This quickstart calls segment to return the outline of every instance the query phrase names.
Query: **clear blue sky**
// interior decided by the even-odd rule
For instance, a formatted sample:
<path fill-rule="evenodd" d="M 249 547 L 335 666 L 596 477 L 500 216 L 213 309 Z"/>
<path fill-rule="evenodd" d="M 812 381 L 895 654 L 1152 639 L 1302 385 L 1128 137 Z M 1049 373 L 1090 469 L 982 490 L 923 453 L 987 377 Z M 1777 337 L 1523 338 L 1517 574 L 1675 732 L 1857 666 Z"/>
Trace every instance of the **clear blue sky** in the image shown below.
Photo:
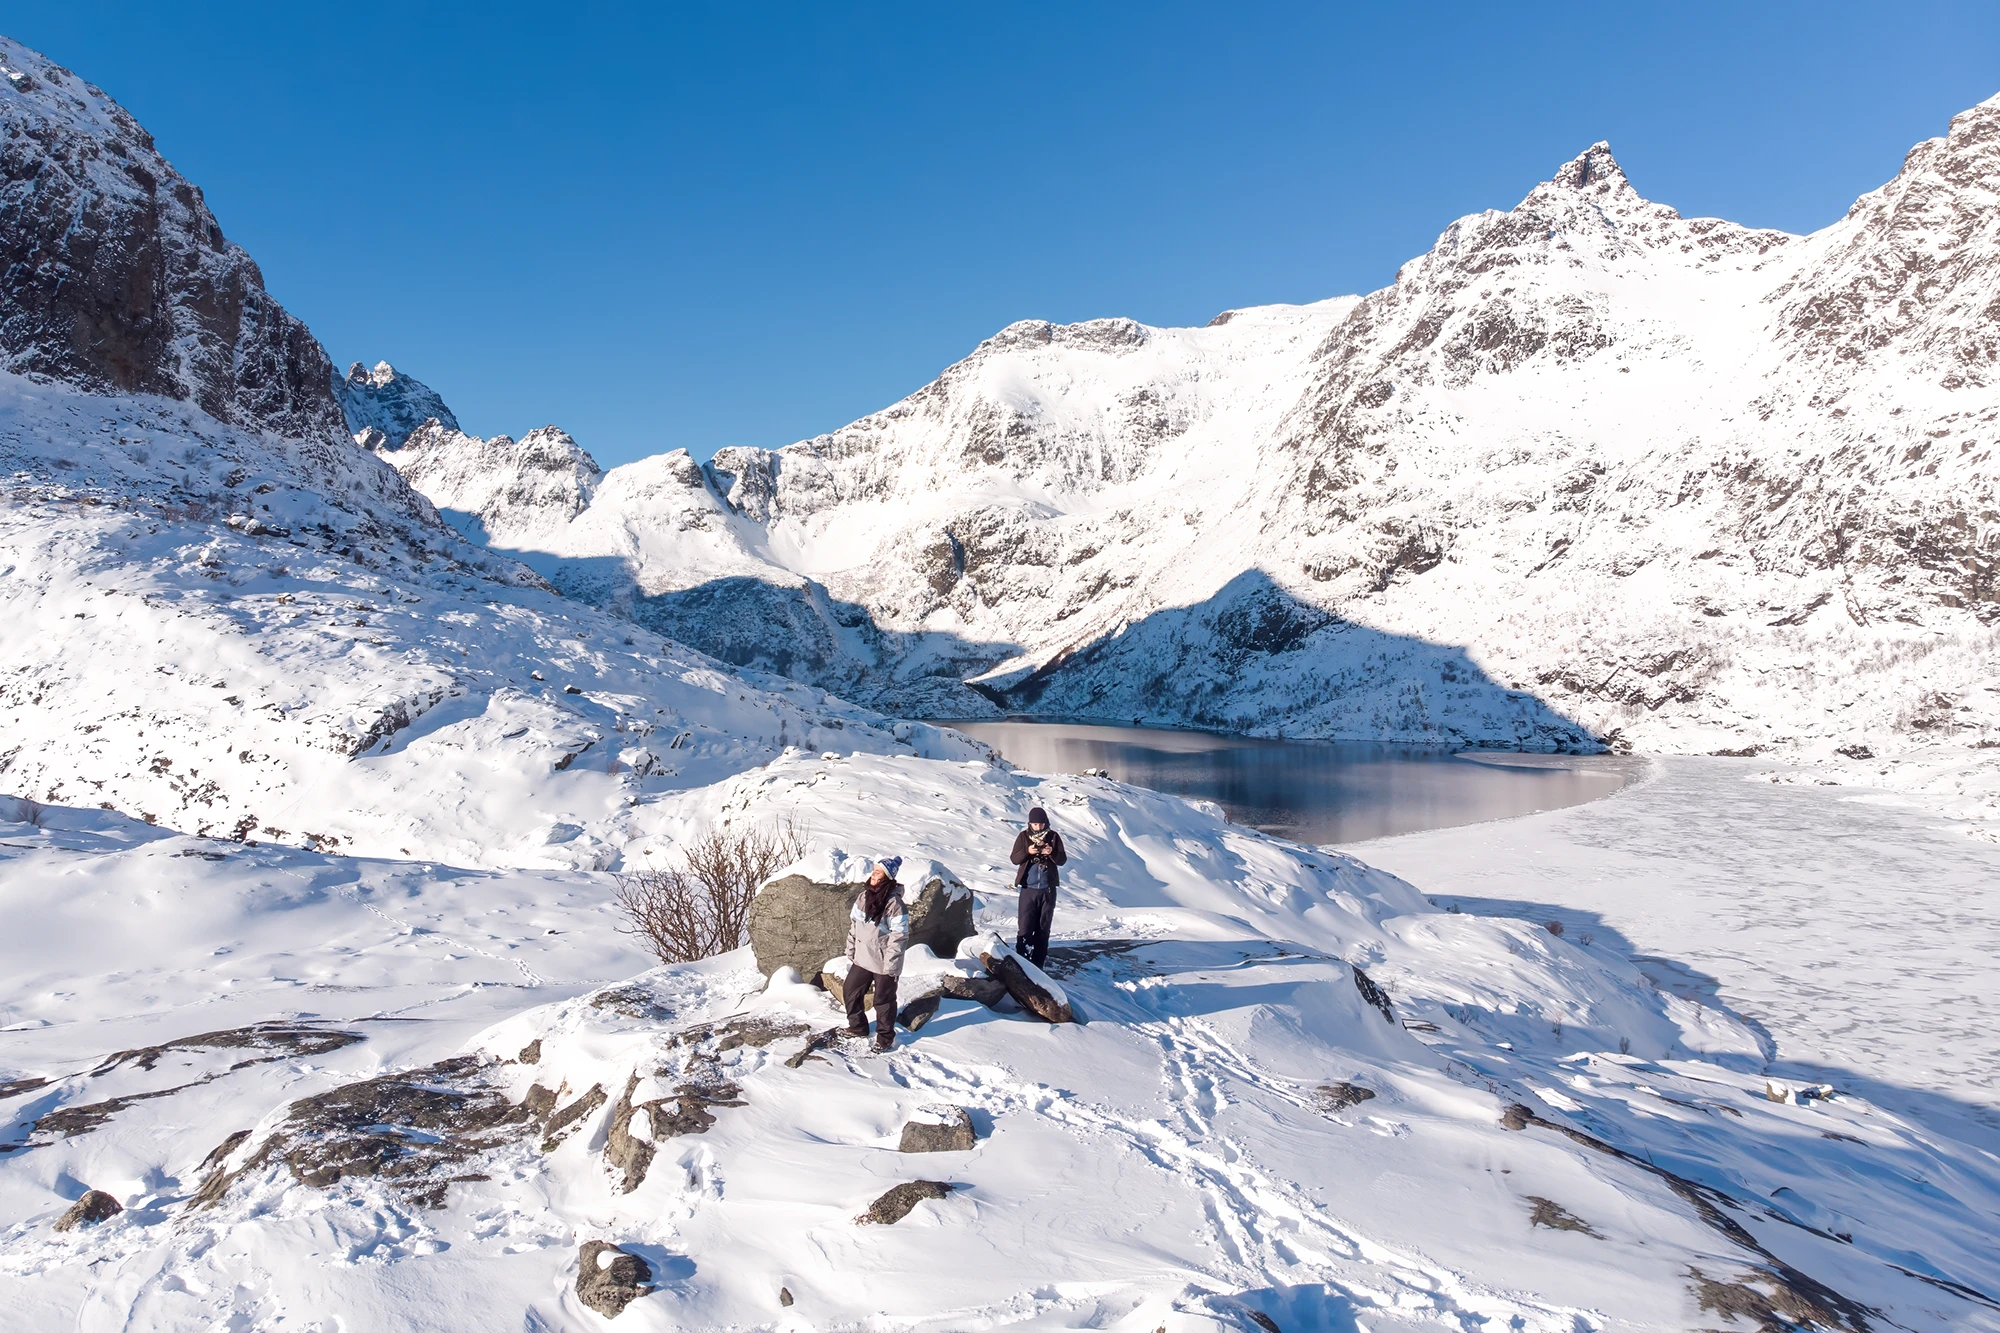
<path fill-rule="evenodd" d="M 107 89 L 143 121 L 338 363 L 386 358 L 440 389 L 470 431 L 486 434 L 560 423 L 608 465 L 672 447 L 781 446 L 890 404 L 1013 319 L 1124 315 L 1161 324 L 1201 323 L 1223 308 L 1376 289 L 1458 215 L 1516 201 L 1589 142 L 1607 138 L 1640 192 L 1691 213 L 1803 231 L 1829 224 L 1958 111 L 2000 91 L 2000 4 L 1452 5 L 965 3 L 717 3 L 698 6 L 159 4 L 10 0 L 4 30 Z"/>

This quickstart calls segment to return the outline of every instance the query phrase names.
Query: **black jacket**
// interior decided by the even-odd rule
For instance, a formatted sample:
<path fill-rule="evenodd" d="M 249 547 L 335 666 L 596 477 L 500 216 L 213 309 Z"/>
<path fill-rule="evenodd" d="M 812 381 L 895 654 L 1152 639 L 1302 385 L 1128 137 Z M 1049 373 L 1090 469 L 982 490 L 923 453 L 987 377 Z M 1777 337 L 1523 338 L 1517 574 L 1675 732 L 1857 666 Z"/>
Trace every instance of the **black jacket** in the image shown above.
<path fill-rule="evenodd" d="M 1014 884 L 1018 887 L 1023 886 L 1029 866 L 1033 860 L 1029 852 L 1029 831 L 1023 830 L 1018 834 L 1010 856 L 1011 861 L 1017 868 Z M 1061 881 L 1056 868 L 1066 863 L 1067 859 L 1066 849 L 1060 835 L 1051 828 L 1049 835 L 1049 850 L 1042 859 L 1049 870 L 1052 889 Z"/>

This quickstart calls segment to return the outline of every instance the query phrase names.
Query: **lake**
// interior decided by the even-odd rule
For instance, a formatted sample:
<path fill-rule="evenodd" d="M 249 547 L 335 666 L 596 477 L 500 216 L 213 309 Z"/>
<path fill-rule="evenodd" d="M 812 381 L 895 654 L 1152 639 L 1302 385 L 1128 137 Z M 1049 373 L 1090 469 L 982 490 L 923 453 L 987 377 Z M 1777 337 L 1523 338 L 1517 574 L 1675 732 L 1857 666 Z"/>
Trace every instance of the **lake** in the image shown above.
<path fill-rule="evenodd" d="M 1008 720 L 942 723 L 993 746 L 1007 760 L 1029 771 L 1071 773 L 1101 768 L 1118 781 L 1219 803 L 1237 823 L 1309 844 L 1350 843 L 1373 838 L 1500 819 L 1581 804 L 1610 794 L 1638 775 L 1645 761 L 1619 757 L 1453 751 L 1445 748 L 1361 742 L 1292 741 L 1112 725 Z"/>

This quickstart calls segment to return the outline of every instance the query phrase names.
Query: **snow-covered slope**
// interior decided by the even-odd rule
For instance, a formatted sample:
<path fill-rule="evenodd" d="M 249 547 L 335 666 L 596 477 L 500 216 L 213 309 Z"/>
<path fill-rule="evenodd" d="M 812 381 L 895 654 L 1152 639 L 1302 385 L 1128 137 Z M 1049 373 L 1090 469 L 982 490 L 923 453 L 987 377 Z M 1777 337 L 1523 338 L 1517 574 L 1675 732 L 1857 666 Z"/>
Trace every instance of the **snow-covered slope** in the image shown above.
<path fill-rule="evenodd" d="M 1642 198 L 1599 143 L 1507 210 L 1461 218 L 1389 288 L 1364 298 L 1228 312 L 1206 329 L 1154 329 L 1123 320 L 1010 326 L 907 400 L 832 434 L 776 450 L 724 449 L 668 501 L 655 489 L 602 487 L 516 505 L 481 490 L 490 452 L 467 440 L 408 474 L 442 506 L 465 509 L 559 586 L 732 660 L 775 668 L 885 705 L 945 714 L 991 707 L 955 682 L 970 678 L 1003 707 L 1274 733 L 1540 745 L 1601 741 L 1658 750 L 1884 750 L 2000 737 L 1995 628 L 2000 609 L 1993 310 L 2000 288 L 2000 98 L 1966 112 L 1832 227 L 1804 238 L 1693 218 Z"/>
<path fill-rule="evenodd" d="M 195 191 L 157 155 L 144 131 L 101 92 L 10 42 L 0 46 L 0 238 L 18 250 L 1 279 L 0 426 L 0 789 L 48 801 L 107 806 L 184 831 L 474 865 L 603 865 L 616 859 L 634 813 L 664 793 L 712 782 L 805 744 L 974 757 L 981 748 L 922 724 L 893 725 L 787 679 L 747 679 L 682 646 L 556 594 L 528 569 L 463 541 L 397 473 L 351 439 L 333 399 L 331 373 L 312 336 L 260 289 L 249 257 L 223 241 Z"/>
<path fill-rule="evenodd" d="M 347 425 L 361 447 L 378 450 L 400 448 L 412 432 L 433 420 L 447 430 L 458 431 L 459 422 L 434 389 L 397 370 L 386 361 L 380 361 L 370 370 L 358 362 L 351 363 L 344 379 L 334 379 L 333 390 Z"/>
<path fill-rule="evenodd" d="M 28 1327 L 603 1328 L 575 1296 L 580 1243 L 607 1240 L 645 1258 L 659 1287 L 620 1313 L 613 1328 L 1303 1330 L 1992 1329 L 2000 1272 L 1987 1239 L 2000 1191 L 1991 1156 L 1840 1086 L 1825 1092 L 1767 1072 L 1770 1038 L 1721 1008 L 1663 993 L 1609 946 L 1515 922 L 1435 910 L 1407 884 L 1344 857 L 1263 838 L 1181 801 L 1092 779 L 1040 780 L 977 763 L 796 756 L 676 803 L 676 819 L 812 817 L 816 855 L 934 857 L 976 888 L 984 921 L 1010 917 L 1003 858 L 1014 820 L 1039 803 L 1063 826 L 1073 853 L 1052 965 L 1085 1022 L 1063 1028 L 953 999 L 888 1057 L 807 1042 L 838 1021 L 825 994 L 781 979 L 767 988 L 742 954 L 641 974 L 604 913 L 601 875 L 461 873 L 178 837 L 85 809 L 0 825 L 0 907 L 18 927 L 0 949 L 6 1156 L 0 1156 L 0 1287 Z M 978 1140 L 970 1152 L 898 1153 L 900 1127 L 942 1105 L 968 1108 Z M 857 1221 L 880 1194 L 911 1179 L 954 1186 L 890 1226 Z M 48 1228 L 87 1186 L 110 1193 L 126 1211 L 67 1235 Z"/>

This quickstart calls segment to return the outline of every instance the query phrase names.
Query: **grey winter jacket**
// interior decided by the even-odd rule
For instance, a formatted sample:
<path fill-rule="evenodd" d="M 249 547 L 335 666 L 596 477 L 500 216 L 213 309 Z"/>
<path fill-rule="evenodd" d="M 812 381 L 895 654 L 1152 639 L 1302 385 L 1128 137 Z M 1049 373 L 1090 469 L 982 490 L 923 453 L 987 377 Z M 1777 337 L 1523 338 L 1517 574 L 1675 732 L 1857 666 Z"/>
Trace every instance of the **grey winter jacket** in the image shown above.
<path fill-rule="evenodd" d="M 845 955 L 853 963 L 873 973 L 892 976 L 900 975 L 909 934 L 909 917 L 902 891 L 900 886 L 891 889 L 879 923 L 867 920 L 863 905 L 865 894 L 857 896 L 850 912 L 850 926 Z"/>

